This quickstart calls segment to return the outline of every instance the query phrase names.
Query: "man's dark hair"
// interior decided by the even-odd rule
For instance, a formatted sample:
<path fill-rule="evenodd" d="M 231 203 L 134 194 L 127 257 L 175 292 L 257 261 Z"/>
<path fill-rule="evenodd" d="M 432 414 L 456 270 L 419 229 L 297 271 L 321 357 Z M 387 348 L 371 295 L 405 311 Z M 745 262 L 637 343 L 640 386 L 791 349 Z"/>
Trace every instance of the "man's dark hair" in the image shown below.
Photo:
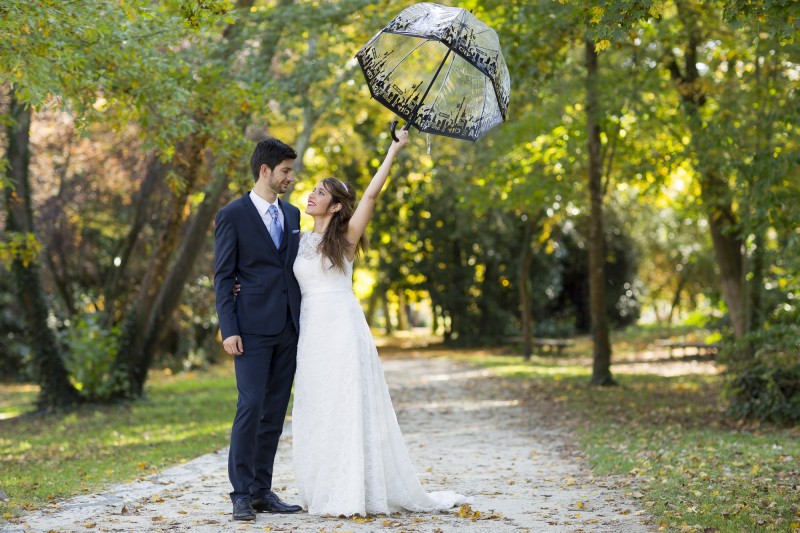
<path fill-rule="evenodd" d="M 262 140 L 257 143 L 251 156 L 250 163 L 251 169 L 256 182 L 259 178 L 261 165 L 265 164 L 273 171 L 278 164 L 288 159 L 297 159 L 297 154 L 294 149 L 276 138 L 269 137 Z"/>

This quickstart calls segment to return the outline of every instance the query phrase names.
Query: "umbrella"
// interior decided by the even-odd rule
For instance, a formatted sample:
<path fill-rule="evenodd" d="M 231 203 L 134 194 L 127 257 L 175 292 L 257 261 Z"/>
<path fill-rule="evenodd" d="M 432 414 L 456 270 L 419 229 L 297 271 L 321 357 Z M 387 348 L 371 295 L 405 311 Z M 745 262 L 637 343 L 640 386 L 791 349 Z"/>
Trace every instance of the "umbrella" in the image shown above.
<path fill-rule="evenodd" d="M 510 79 L 496 32 L 466 10 L 432 3 L 420 3 L 405 9 L 360 49 L 356 56 L 373 97 L 408 122 L 403 127 L 415 126 L 419 131 L 474 141 L 493 127 L 505 121 L 510 91 Z M 397 125 L 396 120 L 392 125 L 392 136 Z"/>

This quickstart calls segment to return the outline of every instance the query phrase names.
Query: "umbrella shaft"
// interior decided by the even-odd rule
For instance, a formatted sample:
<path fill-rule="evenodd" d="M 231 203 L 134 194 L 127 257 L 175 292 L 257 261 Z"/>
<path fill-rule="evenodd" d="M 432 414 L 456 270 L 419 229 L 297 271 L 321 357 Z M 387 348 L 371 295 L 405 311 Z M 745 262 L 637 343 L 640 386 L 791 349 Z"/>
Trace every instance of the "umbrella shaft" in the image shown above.
<path fill-rule="evenodd" d="M 419 102 L 415 107 L 410 115 L 408 123 L 404 125 L 404 129 L 408 129 L 409 125 L 415 120 L 417 113 L 431 89 L 433 85 L 444 65 L 447 59 L 452 52 L 452 51 L 449 47 L 448 50 L 440 64 L 437 70 Z"/>

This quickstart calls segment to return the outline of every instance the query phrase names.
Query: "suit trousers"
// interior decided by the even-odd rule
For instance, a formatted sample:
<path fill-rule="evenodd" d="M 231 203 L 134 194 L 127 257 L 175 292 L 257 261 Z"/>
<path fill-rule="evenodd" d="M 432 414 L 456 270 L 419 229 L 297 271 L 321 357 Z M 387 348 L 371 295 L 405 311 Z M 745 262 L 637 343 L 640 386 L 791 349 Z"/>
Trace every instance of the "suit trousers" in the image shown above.
<path fill-rule="evenodd" d="M 298 334 L 290 316 L 282 333 L 276 336 L 242 335 L 243 354 L 234 358 L 235 371 L 238 393 L 237 409 L 232 428 L 228 462 L 229 477 L 233 490 L 230 494 L 232 501 L 247 495 L 259 497 L 271 489 L 274 459 L 283 427 L 295 372 Z"/>

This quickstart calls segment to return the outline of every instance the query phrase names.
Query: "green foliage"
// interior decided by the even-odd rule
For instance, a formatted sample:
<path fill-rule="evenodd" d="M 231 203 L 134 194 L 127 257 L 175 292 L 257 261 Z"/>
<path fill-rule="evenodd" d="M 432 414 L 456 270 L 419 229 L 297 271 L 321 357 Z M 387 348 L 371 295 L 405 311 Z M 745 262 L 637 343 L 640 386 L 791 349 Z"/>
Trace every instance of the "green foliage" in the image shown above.
<path fill-rule="evenodd" d="M 37 258 L 41 251 L 41 246 L 33 233 L 4 232 L 5 241 L 0 241 L 0 263 L 6 270 L 10 269 L 11 265 L 15 260 L 19 260 L 26 268 Z"/>
<path fill-rule="evenodd" d="M 107 328 L 102 322 L 102 314 L 88 314 L 77 318 L 63 334 L 64 341 L 67 347 L 65 363 L 72 382 L 83 398 L 91 401 L 95 401 L 110 397 L 123 387 L 125 376 L 123 372 L 114 369 L 114 362 L 117 352 L 120 327 Z"/>
<path fill-rule="evenodd" d="M 754 419 L 772 422 L 795 424 L 800 424 L 800 363 L 797 362 L 800 357 L 800 349 L 796 344 L 789 355 L 781 357 L 759 357 L 745 367 L 739 366 L 731 377 L 727 387 L 727 396 L 731 402 L 727 412 L 735 418 Z"/>
<path fill-rule="evenodd" d="M 585 93 L 582 41 L 587 32 L 601 49 L 599 75 L 605 203 L 614 218 L 608 240 L 611 292 L 607 310 L 619 319 L 621 304 L 634 303 L 627 320 L 652 307 L 661 322 L 692 312 L 707 316 L 725 312 L 707 220 L 707 205 L 730 200 L 732 219 L 725 230 L 744 236 L 754 330 L 766 325 L 775 306 L 790 305 L 788 289 L 800 279 L 798 149 L 796 74 L 798 47 L 790 42 L 787 24 L 796 25 L 796 5 L 779 1 L 698 3 L 649 0 L 604 0 L 600 2 L 467 0 L 464 6 L 498 30 L 513 80 L 509 120 L 473 145 L 433 136 L 428 155 L 422 135 L 396 166 L 369 229 L 374 245 L 366 266 L 375 271 L 376 293 L 404 291 L 413 298 L 430 298 L 452 334 L 475 343 L 517 332 L 521 258 L 528 245 L 536 252 L 530 287 L 537 334 L 551 336 L 585 329 L 586 295 L 563 302 L 562 294 L 584 292 L 585 217 L 587 212 Z M 13 84 L 25 102 L 35 107 L 34 204 L 54 314 L 71 319 L 103 309 L 111 328 L 122 322 L 143 292 L 150 260 L 166 238 L 162 229 L 174 213 L 182 213 L 174 234 L 186 235 L 186 224 L 206 194 L 210 175 L 223 175 L 234 195 L 251 187 L 246 160 L 252 145 L 247 133 L 276 135 L 303 148 L 296 203 L 312 183 L 332 173 L 363 189 L 388 143 L 385 126 L 393 117 L 370 97 L 353 56 L 358 48 L 408 2 L 356 0 L 317 3 L 178 0 L 115 2 L 0 1 L 0 70 L 0 80 Z M 215 359 L 213 305 L 208 279 L 212 259 L 210 238 L 176 313 L 163 323 L 167 340 L 154 363 L 176 369 Z M 699 112 L 701 139 L 696 139 L 679 102 L 685 89 L 672 78 L 671 61 L 683 64 L 687 30 L 699 26 L 698 69 L 706 105 Z M 187 192 L 186 205 L 174 206 L 162 181 L 151 193 L 138 189 L 153 157 L 162 160 L 174 190 Z M 717 198 L 703 199 L 702 169 L 718 170 L 728 189 Z M 0 258 L 13 256 L 11 241 L 3 241 Z M 78 127 L 65 127 L 58 111 L 65 111 Z M 114 281 L 116 260 L 123 275 Z"/>
<path fill-rule="evenodd" d="M 724 354 L 728 367 L 725 396 L 728 400 L 728 413 L 735 418 L 747 418 L 787 424 L 800 424 L 800 326 L 797 321 L 797 312 L 780 314 L 779 321 L 749 335 L 745 339 L 726 348 Z M 748 355 L 755 350 L 755 356 Z"/>
<path fill-rule="evenodd" d="M 233 3 L 229 0 L 181 0 L 180 9 L 183 17 L 190 28 L 197 29 L 204 25 L 229 12 L 233 9 Z M 232 22 L 231 18 L 228 22 Z"/>
<path fill-rule="evenodd" d="M 800 5 L 796 2 L 784 0 L 726 0 L 724 10 L 724 18 L 737 28 L 747 24 L 751 24 L 754 20 L 764 24 L 773 35 L 783 41 L 792 42 L 800 30 Z"/>

